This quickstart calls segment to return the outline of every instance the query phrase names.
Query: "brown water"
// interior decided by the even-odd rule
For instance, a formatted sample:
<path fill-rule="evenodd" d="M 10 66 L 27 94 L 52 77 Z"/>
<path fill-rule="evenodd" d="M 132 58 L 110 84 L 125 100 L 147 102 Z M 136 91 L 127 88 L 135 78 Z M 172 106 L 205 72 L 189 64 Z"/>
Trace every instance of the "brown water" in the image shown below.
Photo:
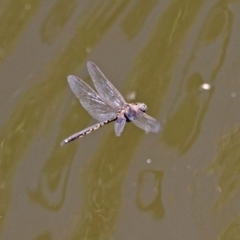
<path fill-rule="evenodd" d="M 6 240 L 24 240 L 28 239 L 45 240 L 121 240 L 140 240 L 177 239 L 205 240 L 240 239 L 240 119 L 239 115 L 240 97 L 240 40 L 239 36 L 240 16 L 240 2 L 236 0 L 202 1 L 166 1 L 79 1 L 69 0 L 50 1 L 2 0 L 0 12 L 0 67 L 1 77 L 0 100 L 0 238 Z M 87 60 L 94 61 L 125 97 L 137 95 L 133 101 L 145 102 L 148 106 L 148 113 L 162 123 L 162 132 L 158 134 L 146 134 L 132 124 L 127 124 L 121 137 L 115 136 L 112 124 L 61 148 L 59 143 L 70 135 L 96 122 L 81 106 L 69 88 L 65 77 L 72 74 L 82 77 L 87 83 L 91 82 L 86 70 Z"/>

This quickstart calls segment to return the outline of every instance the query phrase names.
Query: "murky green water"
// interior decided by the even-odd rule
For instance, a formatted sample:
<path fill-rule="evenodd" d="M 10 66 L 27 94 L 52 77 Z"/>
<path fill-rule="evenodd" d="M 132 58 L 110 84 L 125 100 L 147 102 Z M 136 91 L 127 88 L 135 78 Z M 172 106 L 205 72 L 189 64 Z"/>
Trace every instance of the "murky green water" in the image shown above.
<path fill-rule="evenodd" d="M 76 240 L 137 240 L 178 239 L 207 240 L 240 239 L 240 191 L 240 120 L 239 115 L 240 97 L 240 49 L 239 45 L 240 1 L 192 1 L 188 0 L 178 1 L 76 1 L 72 0 L 47 1 L 5 0 L 1 2 L 0 17 L 0 69 L 1 73 L 0 104 L 0 238 L 6 240 L 16 239 L 57 240 L 65 239 Z M 128 124 L 120 138 L 115 136 L 112 124 L 61 148 L 59 143 L 71 134 L 91 125 L 96 122 L 81 106 L 69 88 L 66 79 L 71 74 L 79 76 L 91 84 L 86 68 L 87 60 L 95 62 L 126 99 L 133 96 L 133 101 L 144 102 L 148 105 L 148 113 L 162 123 L 161 134 L 146 134 L 132 124 Z"/>

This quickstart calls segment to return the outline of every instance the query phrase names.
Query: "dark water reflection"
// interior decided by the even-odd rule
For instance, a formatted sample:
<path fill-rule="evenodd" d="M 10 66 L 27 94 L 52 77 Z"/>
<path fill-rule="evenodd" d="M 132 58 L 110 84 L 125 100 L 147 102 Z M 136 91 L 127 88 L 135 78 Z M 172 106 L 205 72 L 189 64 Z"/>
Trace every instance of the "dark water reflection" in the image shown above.
<path fill-rule="evenodd" d="M 238 34 L 240 1 L 223 0 L 215 1 L 99 1 L 72 1 L 58 0 L 50 2 L 3 0 L 0 14 L 0 53 L 2 76 L 0 100 L 1 104 L 0 139 L 0 230 L 2 239 L 160 239 L 179 239 L 179 235 L 186 239 L 238 239 L 239 217 L 239 149 L 238 145 L 239 131 L 239 60 L 240 52 Z M 114 136 L 113 126 L 107 126 L 95 133 L 62 148 L 58 145 L 66 136 L 91 124 L 92 120 L 79 104 L 69 89 L 66 80 L 66 75 L 75 74 L 90 82 L 85 67 L 86 60 L 95 61 L 123 94 L 136 93 L 136 101 L 144 101 L 148 106 L 149 114 L 161 121 L 163 126 L 163 133 L 146 135 L 129 123 L 120 139 Z M 202 88 L 204 83 L 210 84 L 209 91 Z"/>

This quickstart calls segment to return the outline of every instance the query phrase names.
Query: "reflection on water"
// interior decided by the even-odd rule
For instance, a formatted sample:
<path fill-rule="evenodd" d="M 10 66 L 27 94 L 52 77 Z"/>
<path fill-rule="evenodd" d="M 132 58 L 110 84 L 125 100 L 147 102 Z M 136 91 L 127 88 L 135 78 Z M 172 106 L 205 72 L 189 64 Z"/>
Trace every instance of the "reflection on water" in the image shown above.
<path fill-rule="evenodd" d="M 1 6 L 2 10 L 0 16 L 0 21 L 1 25 L 0 30 L 0 62 L 6 59 L 14 50 L 24 31 L 29 23 L 34 17 L 41 1 L 37 0 L 36 1 L 22 0 L 17 1 L 9 1 L 4 4 L 1 1 Z"/>
<path fill-rule="evenodd" d="M 158 1 L 156 0 L 150 0 L 148 1 L 142 0 L 135 2 L 135 6 L 134 4 L 131 9 L 128 12 L 122 23 L 122 27 L 124 32 L 129 39 L 131 39 L 137 36 L 143 27 L 146 21 L 150 14 L 154 9 L 158 3 Z"/>
<path fill-rule="evenodd" d="M 194 47 L 189 59 L 185 65 L 184 73 L 181 77 L 180 81 L 178 94 L 174 100 L 172 109 L 169 113 L 169 119 L 164 130 L 163 137 L 168 144 L 177 148 L 180 152 L 185 154 L 197 140 L 201 130 L 203 122 L 213 95 L 213 89 L 207 92 L 199 91 L 200 87 L 203 83 L 208 83 L 212 85 L 216 84 L 215 82 L 224 61 L 229 41 L 231 25 L 231 12 L 225 9 L 226 6 L 219 2 L 209 13 L 202 26 L 202 28 L 198 36 Z M 209 61 L 205 56 L 209 55 Z M 182 89 L 186 88 L 184 93 Z M 216 21 L 217 23 L 217 31 L 216 28 Z M 210 56 L 209 53 L 210 49 L 211 49 Z"/>
<path fill-rule="evenodd" d="M 47 43 L 51 43 L 57 39 L 70 19 L 74 12 L 77 6 L 77 4 L 76 0 L 59 0 L 48 13 L 43 22 L 42 23 L 42 27 L 41 31 L 42 41 Z"/>
<path fill-rule="evenodd" d="M 65 80 L 67 75 L 74 72 L 85 61 L 87 56 L 86 47 L 93 48 L 100 40 L 126 5 L 127 1 L 122 1 L 121 3 L 107 4 L 103 7 L 95 6 L 83 16 L 82 15 L 77 23 L 75 35 L 71 36 L 69 44 L 51 59 L 51 64 L 45 71 L 40 78 L 37 84 L 28 89 L 17 104 L 5 126 L 1 130 L 0 134 L 1 138 L 1 147 L 5 150 L 0 153 L 2 161 L 1 169 L 4 174 L 1 174 L 2 190 L 1 207 L 1 222 L 4 222 L 9 203 L 13 175 L 15 166 L 20 158 L 25 155 L 37 133 L 43 128 L 49 131 L 55 123 L 56 119 L 49 116 L 58 117 L 61 110 L 63 96 L 63 92 L 67 89 Z M 65 118 L 62 122 L 62 127 L 66 132 L 59 135 L 55 145 L 54 150 L 50 153 L 45 165 L 42 170 L 37 190 L 34 195 L 34 199 L 43 205 L 53 209 L 59 209 L 63 202 L 66 190 L 66 182 L 69 165 L 77 149 L 77 145 L 71 149 L 66 149 L 61 152 L 59 150 L 59 142 L 67 132 L 72 130 L 79 124 L 79 118 L 74 118 L 73 109 L 65 114 Z M 49 197 L 44 196 L 44 194 L 53 194 L 58 191 L 59 199 L 52 203 L 47 200 Z M 16 5 L 14 3 L 6 9 L 6 13 L 14 11 Z M 69 153 L 67 159 L 62 158 L 64 151 Z M 88 120 L 86 119 L 81 119 L 81 123 L 86 125 Z M 69 127 L 64 129 L 66 122 Z M 59 184 L 63 187 L 59 191 Z M 41 190 L 49 188 L 47 192 Z M 86 29 L 92 29 L 92 31 L 86 31 Z M 86 40 L 84 42 L 83 35 Z M 38 200 L 35 199 L 38 195 Z M 55 34 L 59 33 L 55 31 Z M 52 176 L 58 176 L 53 178 Z"/>
<path fill-rule="evenodd" d="M 219 142 L 218 146 L 217 155 L 214 160 L 212 164 L 209 166 L 208 171 L 212 174 L 218 176 L 217 185 L 220 193 L 213 208 L 217 212 L 223 208 L 232 198 L 236 197 L 236 195 L 239 191 L 240 183 L 240 151 L 239 153 L 240 145 L 240 127 L 238 126 L 234 128 L 234 129 L 224 136 L 222 138 Z"/>
<path fill-rule="evenodd" d="M 121 190 L 129 164 L 143 136 L 144 135 L 138 135 L 133 139 L 125 135 L 121 136 L 121 141 L 117 139 L 113 139 L 112 134 L 106 137 L 94 154 L 91 160 L 92 164 L 87 175 L 92 177 L 88 184 L 83 184 L 86 191 L 84 195 L 85 206 L 79 219 L 79 223 L 76 227 L 75 233 L 72 239 L 108 239 L 114 228 L 122 203 L 122 194 Z M 180 8 L 184 8 L 184 4 L 191 5 L 190 1 L 184 1 L 182 5 L 175 2 L 169 6 L 164 15 L 160 17 L 156 28 L 143 50 L 137 58 L 136 69 L 127 80 L 131 92 L 132 89 L 141 95 L 138 99 L 149 99 L 151 105 L 157 109 L 163 100 L 170 80 L 169 75 L 174 63 L 173 59 L 177 60 L 176 49 L 172 50 L 165 47 L 164 43 L 167 44 L 169 32 L 160 30 L 167 21 L 170 25 L 175 23 L 175 18 L 173 13 L 178 12 Z M 175 44 L 179 47 L 187 30 L 191 25 L 191 21 L 194 17 L 194 13 L 186 12 L 183 21 L 184 22 L 172 35 L 175 39 Z M 90 197 L 97 194 L 92 185 L 100 181 L 104 187 L 104 192 L 98 191 L 100 201 L 97 205 Z M 98 224 L 99 228 L 96 228 L 96 217 L 92 218 L 92 213 L 96 214 L 100 205 L 101 212 L 106 214 L 103 220 Z M 106 174 L 110 169 L 114 169 L 114 179 L 110 178 L 103 185 L 102 180 Z M 100 160 L 105 163 L 101 165 L 108 170 L 102 171 L 98 171 L 96 176 L 92 169 L 99 169 Z M 115 153 L 119 153 L 123 154 L 124 158 L 121 157 L 115 162 Z M 163 215 L 163 211 L 160 206 L 160 211 L 155 213 L 158 217 Z M 167 61 L 158 61 L 160 54 Z M 146 84 L 146 79 L 152 78 L 150 84 Z M 200 10 L 194 5 L 194 11 Z M 201 1 L 199 1 L 198 6 L 201 5 Z M 161 42 L 161 44 L 154 44 L 157 42 Z M 148 61 L 143 61 L 147 57 Z M 113 148 L 113 152 L 108 150 Z M 108 209 L 113 209 L 110 213 Z M 149 96 L 149 91 L 152 94 Z M 154 111 L 159 113 L 159 110 Z M 122 151 L 124 148 L 124 154 Z"/>
<path fill-rule="evenodd" d="M 219 226 L 218 229 L 212 229 L 212 231 L 218 233 L 218 239 L 239 239 L 239 213 L 240 209 L 239 204 L 239 189 L 240 183 L 239 179 L 240 173 L 240 155 L 239 151 L 240 141 L 240 128 L 237 126 L 219 140 L 217 154 L 212 162 L 207 169 L 199 173 L 196 177 L 195 182 L 192 187 L 194 191 L 193 205 L 197 223 L 200 230 L 204 232 L 212 222 L 218 222 Z M 204 222 L 200 219 L 205 218 Z"/>
<path fill-rule="evenodd" d="M 15 54 L 26 64 L 34 61 L 28 55 L 19 57 L 17 49 L 19 41 L 27 42 L 27 47 L 22 52 L 30 50 L 41 57 L 48 46 L 47 62 L 41 62 L 34 73 L 33 81 L 22 92 L 5 124 L 1 122 L 0 137 L 0 228 L 4 239 L 41 239 L 111 239 L 120 234 L 115 239 L 147 239 L 143 233 L 151 229 L 149 240 L 159 236 L 171 239 L 178 239 L 181 230 L 172 231 L 180 222 L 183 231 L 193 238 L 201 232 L 205 239 L 213 239 L 217 236 L 221 239 L 238 235 L 237 227 L 239 220 L 237 215 L 238 207 L 236 203 L 231 206 L 228 218 L 215 216 L 236 200 L 239 192 L 238 169 L 238 127 L 231 131 L 220 141 L 217 156 L 206 172 L 211 171 L 212 175 L 208 175 L 203 171 L 195 177 L 193 199 L 193 205 L 183 210 L 177 200 L 174 207 L 177 211 L 165 207 L 163 199 L 166 195 L 181 199 L 174 191 L 179 187 L 180 195 L 192 180 L 190 171 L 198 170 L 206 164 L 205 159 L 211 159 L 207 153 L 205 158 L 198 162 L 199 149 L 209 150 L 204 141 L 216 139 L 212 131 L 211 112 L 218 115 L 215 108 L 225 100 L 222 94 L 215 105 L 214 100 L 222 86 L 219 82 L 223 73 L 227 76 L 231 73 L 224 69 L 229 48 L 236 45 L 231 42 L 238 42 L 233 29 L 234 24 L 239 25 L 234 15 L 239 12 L 234 7 L 238 1 L 193 1 L 187 0 L 166 2 L 155 1 L 89 1 L 85 2 L 58 0 L 51 3 L 35 1 L 5 1 L 0 11 L 0 57 L 4 71 L 15 71 Z M 64 149 L 59 147 L 60 140 L 69 133 L 88 125 L 91 120 L 89 116 L 81 111 L 76 99 L 67 96 L 68 88 L 65 76 L 76 73 L 89 57 L 101 59 L 101 66 L 110 66 L 115 55 L 123 65 L 118 66 L 124 74 L 124 59 L 129 65 L 130 72 L 124 83 L 124 88 L 136 94 L 137 98 L 149 104 L 150 114 L 159 119 L 165 118 L 162 135 L 157 136 L 157 141 L 152 137 L 129 125 L 129 129 L 119 138 L 114 137 L 112 130 L 103 134 L 97 141 L 92 137 L 96 149 L 80 141 Z M 74 199 L 82 204 L 80 209 L 69 199 L 80 195 L 69 194 L 80 190 L 71 186 L 72 166 L 81 160 L 87 165 L 81 172 L 81 199 Z M 134 194 L 135 199 L 124 195 L 124 187 L 133 183 L 126 180 L 133 166 L 137 172 L 133 177 L 138 184 Z M 237 80 L 240 75 L 238 71 L 239 47 L 235 47 L 228 66 L 235 66 Z M 186 162 L 193 167 L 187 172 L 170 172 L 177 165 L 182 167 Z M 141 158 L 152 158 L 151 153 L 157 160 L 150 168 L 142 165 Z M 30 37 L 29 33 L 38 28 L 39 45 L 34 45 L 36 39 Z M 205 83 L 211 84 L 212 88 L 207 91 L 199 90 L 200 86 Z M 12 90 L 19 79 L 17 77 L 8 81 Z M 125 205 L 132 206 L 127 216 L 122 214 Z M 209 132 L 204 140 L 200 139 L 206 127 Z M 189 194 L 182 195 L 184 203 L 189 201 Z M 179 159 L 174 149 L 181 153 L 181 162 Z M 216 189 L 214 183 L 215 178 L 220 187 Z M 225 123 L 220 117 L 217 121 L 222 121 L 221 129 Z M 92 149 L 88 155 L 83 151 Z M 183 182 L 188 176 L 190 181 Z M 136 154 L 140 156 L 136 163 Z M 168 188 L 162 186 L 171 183 Z M 149 215 L 153 218 L 144 218 Z"/>
<path fill-rule="evenodd" d="M 239 239 L 240 233 L 240 216 L 238 216 L 238 217 L 232 220 L 225 228 L 222 232 L 222 233 L 218 235 L 217 240 L 235 240 Z"/>
<path fill-rule="evenodd" d="M 150 170 L 145 170 L 141 172 L 140 173 L 138 179 L 137 191 L 136 200 L 137 207 L 142 211 L 145 212 L 150 212 L 155 218 L 160 219 L 164 217 L 165 216 L 165 212 L 164 207 L 162 201 L 162 185 L 163 173 L 162 171 Z"/>
<path fill-rule="evenodd" d="M 181 99 L 181 103 L 178 103 L 177 109 L 173 115 L 169 119 L 164 129 L 163 136 L 164 140 L 170 145 L 178 148 L 180 152 L 184 153 L 189 150 L 192 145 L 196 140 L 201 130 L 201 125 L 203 121 L 208 106 L 210 102 L 211 97 L 213 93 L 213 89 L 206 93 L 199 90 L 203 82 L 204 82 L 202 78 L 199 74 L 194 74 L 193 76 L 189 76 L 189 80 L 185 85 L 187 89 L 185 95 L 183 99 Z"/>

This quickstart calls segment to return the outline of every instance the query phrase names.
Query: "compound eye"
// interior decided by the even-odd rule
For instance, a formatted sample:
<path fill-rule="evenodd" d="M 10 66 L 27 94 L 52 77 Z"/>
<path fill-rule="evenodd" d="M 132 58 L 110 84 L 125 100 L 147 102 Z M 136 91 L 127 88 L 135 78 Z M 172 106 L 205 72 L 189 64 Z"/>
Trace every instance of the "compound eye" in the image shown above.
<path fill-rule="evenodd" d="M 147 108 L 146 104 L 142 104 L 144 103 L 140 104 L 140 108 L 142 112 L 146 112 Z"/>

